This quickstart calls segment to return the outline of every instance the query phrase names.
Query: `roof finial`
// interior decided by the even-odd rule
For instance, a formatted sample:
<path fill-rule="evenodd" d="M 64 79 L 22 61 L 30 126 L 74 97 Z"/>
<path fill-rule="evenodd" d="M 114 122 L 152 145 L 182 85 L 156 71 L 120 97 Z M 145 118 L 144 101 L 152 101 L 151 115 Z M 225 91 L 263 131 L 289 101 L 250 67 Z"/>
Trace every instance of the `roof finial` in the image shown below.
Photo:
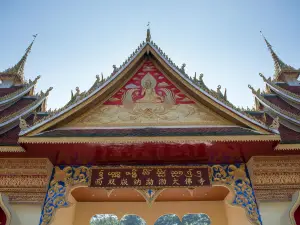
<path fill-rule="evenodd" d="M 31 51 L 31 49 L 36 38 L 38 34 L 34 34 L 36 35 L 33 35 L 33 39 L 32 41 L 26 50 L 25 53 L 19 62 L 14 66 L 2 72 L 2 73 L 16 75 L 23 84 L 24 80 L 24 69 L 26 62 L 28 56 Z"/>
<path fill-rule="evenodd" d="M 150 26 L 150 22 L 148 22 L 147 27 L 148 27 L 147 30 L 146 42 L 150 42 L 151 41 L 151 37 Z"/>
<path fill-rule="evenodd" d="M 275 75 L 274 79 L 277 80 L 283 69 L 284 70 L 291 70 L 296 71 L 296 69 L 284 63 L 277 55 L 274 51 L 271 44 L 268 41 L 263 34 L 261 30 L 260 32 L 271 54 L 272 58 L 274 62 Z"/>

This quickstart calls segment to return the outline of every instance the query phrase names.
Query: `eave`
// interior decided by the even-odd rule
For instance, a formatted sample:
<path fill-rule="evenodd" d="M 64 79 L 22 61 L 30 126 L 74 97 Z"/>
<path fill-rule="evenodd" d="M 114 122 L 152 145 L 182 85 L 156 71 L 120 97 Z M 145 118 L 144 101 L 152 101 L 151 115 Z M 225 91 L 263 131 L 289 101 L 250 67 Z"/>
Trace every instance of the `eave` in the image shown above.
<path fill-rule="evenodd" d="M 292 113 L 282 109 L 279 107 L 273 104 L 267 100 L 262 96 L 258 93 L 253 93 L 256 99 L 265 107 L 270 110 L 274 113 L 280 117 L 282 117 L 295 124 L 300 125 L 300 115 L 296 115 Z"/>
<path fill-rule="evenodd" d="M 198 95 L 200 95 L 204 100 L 212 105 L 216 108 L 243 124 L 260 131 L 262 133 L 276 133 L 276 131 L 263 124 L 259 121 L 255 120 L 255 118 L 250 118 L 237 110 L 233 108 L 230 104 L 225 101 L 221 101 L 207 92 L 202 89 L 191 81 L 186 75 L 182 73 L 179 69 L 153 42 L 144 43 L 139 46 L 139 47 L 120 68 L 120 69 L 97 87 L 96 89 L 92 91 L 86 96 L 75 102 L 74 104 L 68 105 L 48 117 L 45 118 L 41 121 L 37 121 L 37 123 L 30 127 L 26 129 L 21 131 L 20 135 L 33 135 L 41 132 L 60 122 L 64 119 L 70 116 L 74 113 L 77 112 L 89 104 L 97 98 L 114 84 L 119 79 L 121 74 L 127 73 L 136 62 L 141 59 L 144 55 L 150 52 L 164 65 L 165 65 L 169 72 L 176 76 L 180 80 L 189 85 L 191 90 Z"/>
<path fill-rule="evenodd" d="M 39 97 L 38 95 L 38 99 L 33 102 L 26 107 L 8 116 L 4 117 L 0 119 L 0 128 L 10 124 L 19 120 L 19 118 L 23 117 L 27 115 L 40 106 L 46 99 L 50 90 L 48 90 L 45 95 L 43 92 Z"/>
<path fill-rule="evenodd" d="M 14 92 L 4 96 L 0 97 L 0 107 L 4 105 L 9 104 L 11 102 L 15 101 L 19 99 L 23 96 L 31 91 L 35 86 L 37 82 L 37 80 L 41 77 L 39 76 L 33 81 L 29 81 L 29 83 L 22 88 Z"/>
<path fill-rule="evenodd" d="M 264 81 L 269 88 L 277 94 L 280 95 L 285 98 L 293 102 L 300 104 L 300 95 L 298 95 L 294 93 L 288 91 L 275 84 L 271 81 L 267 79 L 261 75 L 263 77 Z"/>

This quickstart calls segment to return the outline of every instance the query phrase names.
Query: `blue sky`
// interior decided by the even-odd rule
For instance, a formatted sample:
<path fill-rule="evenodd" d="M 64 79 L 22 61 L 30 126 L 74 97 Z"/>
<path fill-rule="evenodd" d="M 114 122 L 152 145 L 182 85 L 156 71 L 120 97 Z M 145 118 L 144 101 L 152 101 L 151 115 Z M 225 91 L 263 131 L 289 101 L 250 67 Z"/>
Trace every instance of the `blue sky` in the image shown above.
<path fill-rule="evenodd" d="M 0 71 L 10 67 L 18 61 L 32 39 L 32 34 L 39 33 L 38 37 L 28 60 L 25 73 L 26 79 L 33 79 L 39 75 L 43 75 L 37 86 L 37 90 L 45 90 L 51 86 L 55 87 L 48 98 L 48 108 L 61 107 L 69 101 L 71 89 L 79 86 L 82 91 L 87 90 L 95 80 L 95 75 L 103 72 L 106 77 L 111 73 L 113 64 L 120 65 L 145 38 L 147 21 L 151 22 L 152 39 L 179 65 L 187 63 L 186 71 L 192 76 L 195 72 L 204 74 L 204 80 L 209 88 L 215 89 L 219 84 L 227 88 L 229 100 L 237 106 L 252 106 L 254 102 L 251 92 L 247 87 L 248 83 L 257 88 L 263 88 L 263 82 L 257 73 L 261 72 L 267 77 L 272 76 L 274 69 L 272 60 L 259 31 L 262 30 L 267 38 L 283 61 L 297 68 L 300 68 L 300 45 L 299 16 L 300 1 L 252 1 L 155 1 L 79 1 L 57 0 L 47 1 L 25 0 L 14 1 L 2 0 L 0 4 Z"/>

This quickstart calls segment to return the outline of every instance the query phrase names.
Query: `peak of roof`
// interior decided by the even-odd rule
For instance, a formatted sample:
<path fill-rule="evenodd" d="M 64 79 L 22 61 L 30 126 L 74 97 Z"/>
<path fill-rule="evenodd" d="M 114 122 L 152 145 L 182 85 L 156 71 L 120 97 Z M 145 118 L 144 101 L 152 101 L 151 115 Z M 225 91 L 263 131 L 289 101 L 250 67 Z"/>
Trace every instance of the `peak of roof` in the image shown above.
<path fill-rule="evenodd" d="M 24 55 L 23 56 L 17 64 L 16 64 L 12 67 L 7 69 L 0 73 L 0 77 L 2 75 L 9 75 L 13 76 L 14 80 L 16 77 L 17 79 L 20 83 L 24 83 L 25 82 L 24 75 L 24 69 L 27 59 L 28 56 L 31 51 L 33 44 L 37 36 L 37 34 L 35 34 L 34 36 L 33 34 L 33 39 L 29 46 L 28 47 L 25 51 Z"/>
<path fill-rule="evenodd" d="M 147 27 L 148 25 L 147 32 L 146 41 L 147 43 L 151 41 L 151 37 L 150 26 L 150 22 L 148 22 Z"/>
<path fill-rule="evenodd" d="M 282 72 L 291 72 L 298 73 L 298 76 L 300 72 L 299 68 L 298 70 L 291 66 L 283 62 L 278 56 L 273 49 L 272 45 L 269 42 L 266 38 L 261 31 L 260 31 L 263 38 L 271 54 L 272 58 L 274 62 L 274 71 L 275 69 L 274 80 L 276 81 L 281 80 L 283 79 L 279 77 L 284 73 Z"/>

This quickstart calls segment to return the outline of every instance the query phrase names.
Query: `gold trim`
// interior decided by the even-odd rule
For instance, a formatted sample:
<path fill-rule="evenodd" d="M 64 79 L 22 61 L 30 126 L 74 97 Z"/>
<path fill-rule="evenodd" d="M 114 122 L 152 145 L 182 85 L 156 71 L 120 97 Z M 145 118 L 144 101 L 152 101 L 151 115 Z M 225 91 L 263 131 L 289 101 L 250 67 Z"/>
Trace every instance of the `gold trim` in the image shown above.
<path fill-rule="evenodd" d="M 260 142 L 265 141 L 280 141 L 280 135 L 246 135 L 242 136 L 179 136 L 181 137 L 176 136 L 158 137 L 159 136 L 151 137 L 129 137 L 131 138 L 125 137 L 53 137 L 19 137 L 19 143 L 47 143 L 52 144 L 67 143 L 92 143 L 109 144 L 114 143 L 118 144 L 135 143 L 192 143 L 215 142 L 243 142 L 256 141 Z"/>
<path fill-rule="evenodd" d="M 300 143 L 296 143 L 298 144 L 280 144 L 275 147 L 275 150 L 279 151 L 283 151 L 281 150 L 286 151 L 293 150 L 300 151 Z"/>
<path fill-rule="evenodd" d="M 25 149 L 24 149 L 20 146 L 0 146 L 0 153 L 5 152 L 26 152 Z"/>
<path fill-rule="evenodd" d="M 228 109 L 216 102 L 211 98 L 205 95 L 199 90 L 194 87 L 180 76 L 172 67 L 168 65 L 154 49 L 150 46 L 146 45 L 136 56 L 130 64 L 126 67 L 124 69 L 118 76 L 101 89 L 95 94 L 84 101 L 78 105 L 59 116 L 52 119 L 39 127 L 35 128 L 27 133 L 26 136 L 31 136 L 41 132 L 60 122 L 78 111 L 82 109 L 100 96 L 104 94 L 107 90 L 113 86 L 121 79 L 134 67 L 144 54 L 151 52 L 154 56 L 166 69 L 170 73 L 176 78 L 185 84 L 185 86 L 195 93 L 195 94 L 199 96 L 206 102 L 207 102 L 217 109 L 218 109 L 225 113 L 239 122 L 245 125 L 263 133 L 264 134 L 271 134 L 268 130 L 261 127 L 257 125 L 238 115 L 232 111 Z"/>

